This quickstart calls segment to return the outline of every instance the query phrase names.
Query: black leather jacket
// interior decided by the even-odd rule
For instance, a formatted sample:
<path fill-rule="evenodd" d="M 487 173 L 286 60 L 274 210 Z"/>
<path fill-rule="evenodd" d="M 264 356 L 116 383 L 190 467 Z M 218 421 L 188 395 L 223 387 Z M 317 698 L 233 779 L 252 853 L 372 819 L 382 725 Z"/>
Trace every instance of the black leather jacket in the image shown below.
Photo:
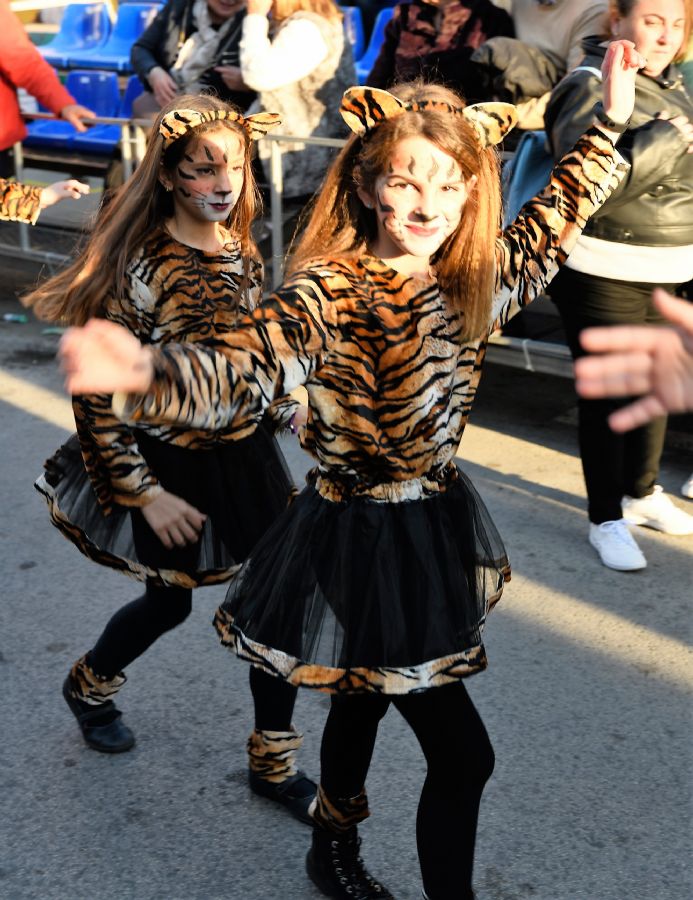
<path fill-rule="evenodd" d="M 169 0 L 149 26 L 131 47 L 131 65 L 143 84 L 148 85 L 148 73 L 155 67 L 160 66 L 168 72 L 176 61 L 180 49 L 187 39 L 196 29 L 193 19 L 193 0 Z M 252 103 L 256 95 L 253 91 L 231 91 L 226 87 L 219 74 L 210 68 L 199 79 L 200 83 L 212 89 L 221 99 L 229 101 L 244 111 Z M 242 21 L 246 13 L 243 7 L 235 17 L 236 21 L 220 44 L 216 64 L 238 65 Z"/>
<path fill-rule="evenodd" d="M 672 65 L 661 76 L 654 78 L 640 74 L 636 75 L 636 99 L 630 127 L 618 141 L 618 150 L 631 165 L 631 170 L 608 200 L 588 222 L 583 234 L 609 241 L 652 246 L 678 246 L 693 244 L 693 154 L 687 152 L 688 146 L 678 128 L 654 117 L 665 109 L 672 115 L 683 115 L 693 121 L 693 102 L 676 67 Z M 545 115 L 545 126 L 552 153 L 557 160 L 573 146 L 577 137 L 586 130 L 593 117 L 592 108 L 601 97 L 601 80 L 589 71 L 577 71 L 568 74 L 553 90 Z M 600 69 L 607 46 L 593 37 L 582 42 L 587 56 L 580 65 Z"/>

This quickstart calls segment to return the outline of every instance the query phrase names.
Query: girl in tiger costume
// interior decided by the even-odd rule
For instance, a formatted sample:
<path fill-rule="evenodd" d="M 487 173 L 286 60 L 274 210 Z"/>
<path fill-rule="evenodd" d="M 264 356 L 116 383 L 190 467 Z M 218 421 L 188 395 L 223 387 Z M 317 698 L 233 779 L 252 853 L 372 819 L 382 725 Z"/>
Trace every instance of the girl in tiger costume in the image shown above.
<path fill-rule="evenodd" d="M 116 612 L 91 650 L 74 663 L 62 690 L 88 745 L 102 752 L 122 752 L 134 746 L 134 734 L 122 721 L 112 699 L 126 679 L 123 670 L 165 632 L 181 624 L 191 611 L 192 588 L 226 581 L 271 522 L 284 510 L 294 488 L 272 432 L 291 421 L 299 405 L 291 399 L 272 404 L 267 418 L 210 431 L 174 426 L 128 428 L 114 416 L 109 395 L 84 395 L 72 399 L 78 433 L 50 460 L 36 485 L 48 501 L 52 521 L 87 557 L 147 582 L 144 594 Z M 259 200 L 251 169 L 252 139 L 279 121 L 274 113 L 245 118 L 213 97 L 183 96 L 163 110 L 153 130 L 142 164 L 128 183 L 116 191 L 101 215 L 82 256 L 26 299 L 43 318 L 80 323 L 95 315 L 121 324 L 148 345 L 163 345 L 175 341 L 218 343 L 241 315 L 253 309 L 261 298 L 263 267 L 250 233 Z M 294 766 L 302 737 L 291 724 L 296 688 L 254 668 L 249 680 L 255 702 L 256 726 L 248 741 L 250 785 L 256 792 L 282 802 L 304 822 L 316 786 Z"/>
<path fill-rule="evenodd" d="M 257 667 L 288 682 L 333 694 L 321 748 L 321 781 L 313 811 L 315 823 L 306 869 L 324 895 L 335 898 L 390 898 L 394 895 L 368 873 L 359 854 L 358 823 L 369 815 L 365 782 L 380 720 L 392 703 L 404 717 L 420 742 L 428 767 L 417 818 L 417 842 L 425 894 L 431 900 L 471 900 L 475 835 L 481 794 L 495 762 L 489 738 L 462 680 L 487 666 L 481 630 L 510 573 L 506 553 L 486 508 L 453 460 L 476 392 L 489 334 L 539 294 L 567 255 L 585 223 L 624 176 L 612 133 L 598 119 L 556 166 L 547 187 L 524 207 L 516 221 L 501 234 L 497 144 L 515 122 L 514 107 L 496 103 L 464 108 L 459 97 L 441 86 L 413 84 L 386 91 L 362 87 L 346 91 L 341 110 L 353 133 L 328 174 L 282 287 L 216 345 L 145 347 L 111 323 L 93 322 L 64 336 L 62 352 L 69 390 L 115 389 L 114 407 L 125 422 L 184 422 L 189 427 L 222 427 L 258 418 L 272 399 L 303 383 L 310 401 L 302 444 L 319 461 L 304 491 L 262 538 L 234 580 L 215 621 L 223 643 Z M 603 120 L 624 121 L 631 113 L 634 75 L 641 61 L 630 43 L 612 44 L 605 62 Z"/>
<path fill-rule="evenodd" d="M 78 199 L 89 192 L 89 186 L 74 179 L 55 182 L 43 188 L 36 186 L 26 185 L 0 178 L 0 221 L 22 222 L 29 224 L 35 224 L 42 210 L 66 199 Z"/>

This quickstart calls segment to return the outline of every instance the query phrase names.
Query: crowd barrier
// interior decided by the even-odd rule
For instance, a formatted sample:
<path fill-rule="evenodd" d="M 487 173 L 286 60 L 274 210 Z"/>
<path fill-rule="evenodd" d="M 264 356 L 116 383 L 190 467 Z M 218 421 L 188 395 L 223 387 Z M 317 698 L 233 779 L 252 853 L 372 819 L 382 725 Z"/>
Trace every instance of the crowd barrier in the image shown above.
<path fill-rule="evenodd" d="M 568 347 L 564 344 L 524 337 L 514 337 L 495 333 L 490 340 L 488 354 L 489 360 L 529 371 L 566 377 L 573 377 L 572 361 Z M 269 187 L 270 205 L 272 288 L 277 287 L 281 282 L 284 269 L 285 249 L 283 241 L 283 191 L 281 143 L 296 143 L 341 148 L 345 141 L 336 139 L 269 134 L 260 139 L 270 143 Z M 146 144 L 146 136 L 151 124 L 150 120 L 100 117 L 95 120 L 95 125 L 117 125 L 121 130 L 120 144 L 124 177 L 128 177 L 143 157 Z M 64 263 L 70 257 L 31 248 L 31 226 L 19 224 L 20 247 L 7 245 L 0 240 L 0 255 L 9 252 L 13 255 L 50 263 Z M 22 180 L 24 168 L 21 143 L 14 146 L 18 180 Z M 54 119 L 50 114 L 25 114 L 27 118 Z M 60 168 L 60 155 L 54 155 L 55 169 Z M 77 178 L 80 173 L 76 168 L 70 173 Z"/>

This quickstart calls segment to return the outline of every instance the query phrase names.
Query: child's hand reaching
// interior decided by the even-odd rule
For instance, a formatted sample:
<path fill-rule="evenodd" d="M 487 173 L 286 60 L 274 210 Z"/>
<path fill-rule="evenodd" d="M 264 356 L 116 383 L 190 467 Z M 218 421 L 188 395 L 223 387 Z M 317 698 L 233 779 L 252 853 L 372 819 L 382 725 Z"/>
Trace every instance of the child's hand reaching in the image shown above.
<path fill-rule="evenodd" d="M 80 182 L 74 179 L 59 181 L 51 184 L 42 190 L 40 194 L 40 208 L 44 209 L 58 203 L 63 200 L 68 199 L 74 199 L 76 200 L 89 193 L 90 189 L 89 185 Z"/>
<path fill-rule="evenodd" d="M 126 329 L 112 322 L 100 319 L 92 319 L 83 327 L 71 327 L 61 338 L 59 354 L 62 368 L 66 374 L 65 387 L 71 394 L 124 392 L 133 393 L 146 393 L 151 384 L 154 372 L 150 348 L 144 346 Z"/>

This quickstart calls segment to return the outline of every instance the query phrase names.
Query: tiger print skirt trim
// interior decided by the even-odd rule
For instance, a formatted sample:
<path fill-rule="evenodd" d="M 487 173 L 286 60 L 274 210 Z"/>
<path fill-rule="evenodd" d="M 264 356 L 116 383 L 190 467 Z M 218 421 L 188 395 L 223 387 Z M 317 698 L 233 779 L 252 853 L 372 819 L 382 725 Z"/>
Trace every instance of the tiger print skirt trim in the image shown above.
<path fill-rule="evenodd" d="M 226 600 L 217 611 L 214 622 L 222 644 L 252 664 L 295 685 L 330 692 L 404 694 L 454 683 L 487 667 L 487 660 L 481 637 L 488 613 L 499 599 L 510 570 L 505 550 L 486 508 L 466 476 L 456 468 L 435 482 L 439 489 L 421 499 L 396 502 L 374 500 L 362 494 L 337 502 L 325 498 L 318 488 L 325 476 L 312 474 L 304 491 L 262 538 L 230 584 Z"/>
<path fill-rule="evenodd" d="M 164 488 L 208 515 L 197 543 L 167 550 L 147 524 L 140 508 L 115 505 L 107 515 L 99 504 L 83 462 L 79 442 L 75 434 L 46 463 L 44 472 L 34 484 L 46 500 L 52 523 L 88 558 L 139 580 L 165 586 L 190 588 L 227 582 L 267 528 L 286 508 L 295 491 L 284 460 L 271 432 L 261 424 L 250 436 L 235 442 L 220 444 L 213 448 L 194 450 L 171 445 L 140 432 L 136 435 L 138 448 Z"/>

